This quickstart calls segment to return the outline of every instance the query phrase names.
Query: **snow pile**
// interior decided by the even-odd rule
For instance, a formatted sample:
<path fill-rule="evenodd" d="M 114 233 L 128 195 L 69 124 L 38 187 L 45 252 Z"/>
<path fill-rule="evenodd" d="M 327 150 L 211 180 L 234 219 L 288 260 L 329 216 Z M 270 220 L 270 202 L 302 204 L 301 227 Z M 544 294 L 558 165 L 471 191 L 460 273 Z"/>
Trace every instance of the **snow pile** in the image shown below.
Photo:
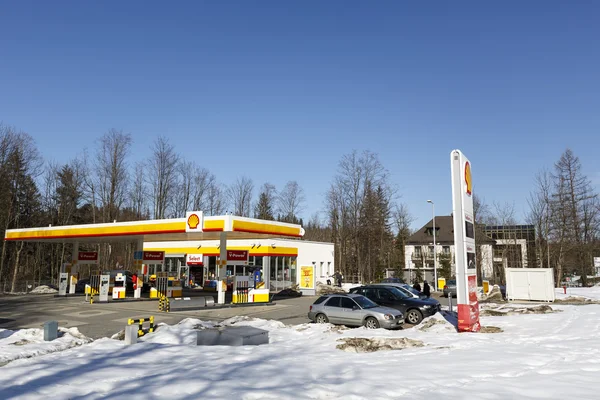
<path fill-rule="evenodd" d="M 453 313 L 444 312 L 444 314 L 437 313 L 430 317 L 425 318 L 416 328 L 420 331 L 427 332 L 435 332 L 439 333 L 450 332 L 457 332 L 457 328 L 455 324 L 455 314 Z"/>
<path fill-rule="evenodd" d="M 479 298 L 480 302 L 504 302 L 504 299 L 501 291 L 498 285 L 494 285 L 487 295 L 482 293 L 480 297 Z"/>
<path fill-rule="evenodd" d="M 331 294 L 334 293 L 347 293 L 347 291 L 340 287 L 331 285 L 324 284 L 320 282 L 317 282 L 316 291 L 317 295 Z"/>
<path fill-rule="evenodd" d="M 583 302 L 587 299 L 596 301 L 600 301 L 600 287 L 595 286 L 590 288 L 567 288 L 565 295 L 563 288 L 555 288 L 555 296 L 558 302 L 563 302 L 580 298 L 579 302 Z"/>
<path fill-rule="evenodd" d="M 35 294 L 53 294 L 58 293 L 58 290 L 57 290 L 46 285 L 42 285 L 35 288 L 31 291 L 28 293 Z"/>
<path fill-rule="evenodd" d="M 5 364 L 18 359 L 29 358 L 41 355 L 65 350 L 77 346 L 93 341 L 80 333 L 77 328 L 59 328 L 59 337 L 52 341 L 44 341 L 43 329 L 25 329 L 14 331 L 0 329 L 0 365 Z"/>
<path fill-rule="evenodd" d="M 562 311 L 558 309 L 554 309 L 548 305 L 544 304 L 540 305 L 530 304 L 519 305 L 519 304 L 502 305 L 494 304 L 487 305 L 482 305 L 480 312 L 480 316 L 505 316 L 519 314 L 547 314 Z"/>

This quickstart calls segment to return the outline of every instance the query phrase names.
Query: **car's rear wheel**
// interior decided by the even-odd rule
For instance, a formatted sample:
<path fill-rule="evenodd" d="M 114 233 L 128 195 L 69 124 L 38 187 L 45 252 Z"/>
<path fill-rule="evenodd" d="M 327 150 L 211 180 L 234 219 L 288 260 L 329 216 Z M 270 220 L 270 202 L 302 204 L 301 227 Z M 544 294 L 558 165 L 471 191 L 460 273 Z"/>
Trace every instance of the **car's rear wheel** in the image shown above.
<path fill-rule="evenodd" d="M 369 318 L 365 319 L 364 326 L 368 329 L 378 329 L 380 326 L 379 321 L 375 318 L 371 317 L 367 317 Z"/>
<path fill-rule="evenodd" d="M 326 315 L 322 314 L 318 314 L 317 316 L 316 314 L 315 320 L 317 323 L 324 324 L 329 322 L 329 321 Z"/>
<path fill-rule="evenodd" d="M 416 325 L 420 323 L 422 321 L 423 317 L 422 313 L 418 310 L 416 309 L 412 309 L 407 312 L 406 321 L 407 322 L 411 324 Z"/>

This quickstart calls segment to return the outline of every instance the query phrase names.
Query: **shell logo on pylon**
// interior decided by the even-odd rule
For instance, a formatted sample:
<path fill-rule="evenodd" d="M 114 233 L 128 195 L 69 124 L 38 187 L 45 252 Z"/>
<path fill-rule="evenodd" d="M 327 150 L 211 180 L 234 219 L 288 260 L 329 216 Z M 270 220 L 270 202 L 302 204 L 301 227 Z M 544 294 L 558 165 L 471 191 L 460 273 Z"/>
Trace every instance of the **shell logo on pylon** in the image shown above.
<path fill-rule="evenodd" d="M 470 163 L 467 161 L 465 164 L 465 177 L 466 191 L 467 195 L 471 196 L 472 194 L 472 179 Z"/>
<path fill-rule="evenodd" d="M 197 229 L 198 226 L 200 222 L 200 219 L 196 213 L 192 214 L 188 217 L 187 222 L 189 229 Z"/>

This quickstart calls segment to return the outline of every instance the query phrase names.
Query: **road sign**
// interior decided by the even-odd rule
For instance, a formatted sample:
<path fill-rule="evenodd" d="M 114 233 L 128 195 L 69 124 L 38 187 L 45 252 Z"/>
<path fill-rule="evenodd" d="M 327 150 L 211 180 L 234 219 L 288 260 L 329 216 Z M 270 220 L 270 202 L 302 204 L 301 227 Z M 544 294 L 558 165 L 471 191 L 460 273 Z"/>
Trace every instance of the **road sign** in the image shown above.
<path fill-rule="evenodd" d="M 458 329 L 462 332 L 476 332 L 480 331 L 479 314 L 479 306 L 477 298 L 476 253 L 474 228 L 475 224 L 473 208 L 473 187 L 470 161 L 464 156 L 460 150 L 453 150 L 451 154 L 451 167 L 453 207 L 454 240 L 456 252 L 456 273 L 457 291 Z"/>

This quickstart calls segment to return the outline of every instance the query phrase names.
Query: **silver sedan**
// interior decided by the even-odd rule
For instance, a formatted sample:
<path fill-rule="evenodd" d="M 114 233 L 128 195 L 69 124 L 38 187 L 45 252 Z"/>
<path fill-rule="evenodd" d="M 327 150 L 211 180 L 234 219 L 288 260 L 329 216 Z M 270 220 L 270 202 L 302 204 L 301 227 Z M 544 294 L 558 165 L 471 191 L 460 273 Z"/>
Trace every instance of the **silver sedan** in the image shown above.
<path fill-rule="evenodd" d="M 378 306 L 377 304 L 362 295 L 354 294 L 330 294 L 322 296 L 311 305 L 309 310 L 308 317 L 311 321 L 319 323 L 329 323 L 346 325 L 351 326 L 364 326 L 371 329 L 383 328 L 390 329 L 401 327 L 404 319 L 402 312 L 392 308 Z"/>

